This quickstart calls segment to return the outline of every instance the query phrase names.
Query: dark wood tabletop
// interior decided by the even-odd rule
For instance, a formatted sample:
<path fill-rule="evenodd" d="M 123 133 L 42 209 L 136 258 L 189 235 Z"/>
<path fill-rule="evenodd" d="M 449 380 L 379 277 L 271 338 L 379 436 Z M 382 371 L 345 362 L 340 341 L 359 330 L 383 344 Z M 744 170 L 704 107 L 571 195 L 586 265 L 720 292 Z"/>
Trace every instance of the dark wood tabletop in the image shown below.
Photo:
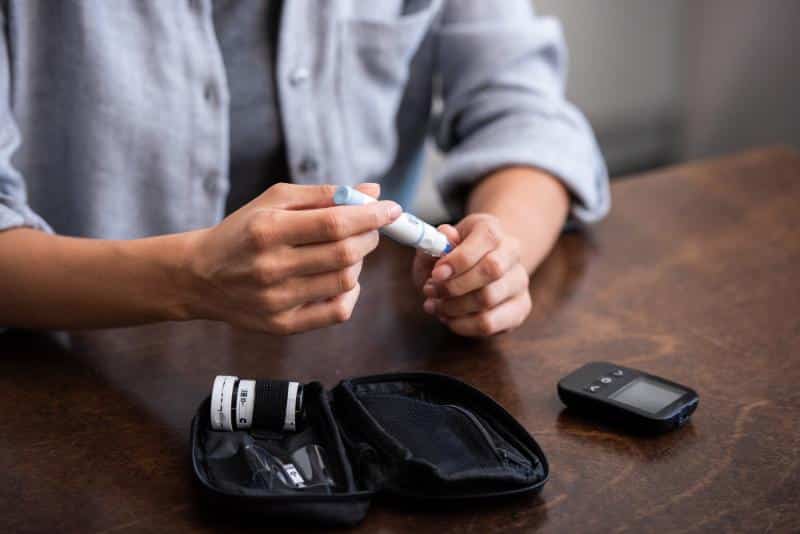
<path fill-rule="evenodd" d="M 670 531 L 796 531 L 800 529 L 800 155 L 785 148 L 773 148 L 656 171 L 614 182 L 612 215 L 588 231 L 566 233 L 531 282 L 534 310 L 522 328 L 487 342 L 459 339 L 422 312 L 422 299 L 413 292 L 409 275 L 411 251 L 388 242 L 366 260 L 360 302 L 350 323 L 284 339 L 236 330 L 221 323 L 197 322 L 61 335 L 15 332 L 0 335 L 0 532 L 161 532 L 251 530 L 261 527 L 207 511 L 200 503 L 188 463 L 189 421 L 217 373 L 321 381 L 330 388 L 343 378 L 391 371 L 424 370 L 446 373 L 474 385 L 502 403 L 539 441 L 551 464 L 551 478 L 539 496 L 439 511 L 416 511 L 387 498 L 374 502 L 360 532 Z M 658 374 L 697 389 L 701 405 L 686 428 L 655 438 L 629 436 L 566 412 L 556 395 L 557 380 L 585 362 L 604 359 Z"/>

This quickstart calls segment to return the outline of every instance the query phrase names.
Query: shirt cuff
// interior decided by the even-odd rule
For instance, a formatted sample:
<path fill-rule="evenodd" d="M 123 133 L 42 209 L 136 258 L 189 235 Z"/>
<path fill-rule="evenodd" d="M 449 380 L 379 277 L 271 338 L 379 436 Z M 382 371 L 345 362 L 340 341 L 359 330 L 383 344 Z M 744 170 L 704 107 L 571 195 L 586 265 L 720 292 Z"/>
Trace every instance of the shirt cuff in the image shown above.
<path fill-rule="evenodd" d="M 586 223 L 597 221 L 607 214 L 611 205 L 607 168 L 588 125 L 586 135 L 577 134 L 573 123 L 561 120 L 557 117 L 506 117 L 493 124 L 488 124 L 461 142 L 448 154 L 439 183 L 445 205 L 452 216 L 459 218 L 463 215 L 465 192 L 488 173 L 505 166 L 518 165 L 536 167 L 553 175 L 566 186 L 572 195 L 571 216 Z"/>
<path fill-rule="evenodd" d="M 4 198 L 0 196 L 0 232 L 10 229 L 20 227 L 29 227 L 49 233 L 53 233 L 52 228 L 38 215 L 26 205 L 17 202 L 8 198 Z"/>

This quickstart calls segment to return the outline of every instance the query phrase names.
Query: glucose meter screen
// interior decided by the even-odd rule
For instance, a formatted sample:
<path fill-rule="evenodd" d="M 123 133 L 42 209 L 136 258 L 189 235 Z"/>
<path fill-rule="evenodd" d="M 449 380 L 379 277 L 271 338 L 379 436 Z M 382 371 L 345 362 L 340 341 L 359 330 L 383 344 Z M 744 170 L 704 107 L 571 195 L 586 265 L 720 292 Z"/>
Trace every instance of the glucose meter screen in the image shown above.
<path fill-rule="evenodd" d="M 609 397 L 618 402 L 629 405 L 644 411 L 655 414 L 682 396 L 684 392 L 664 384 L 657 383 L 644 377 L 639 377 Z"/>

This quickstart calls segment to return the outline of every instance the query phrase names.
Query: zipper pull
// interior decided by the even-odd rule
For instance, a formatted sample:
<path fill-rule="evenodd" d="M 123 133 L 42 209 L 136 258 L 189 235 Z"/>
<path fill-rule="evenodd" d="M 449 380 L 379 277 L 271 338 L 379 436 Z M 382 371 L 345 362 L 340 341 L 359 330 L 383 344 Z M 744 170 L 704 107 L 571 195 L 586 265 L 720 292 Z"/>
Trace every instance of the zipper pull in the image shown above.
<path fill-rule="evenodd" d="M 522 461 L 509 453 L 505 448 L 499 448 L 502 456 L 507 464 L 520 468 L 526 477 L 532 476 L 533 472 L 532 465 L 526 461 Z"/>

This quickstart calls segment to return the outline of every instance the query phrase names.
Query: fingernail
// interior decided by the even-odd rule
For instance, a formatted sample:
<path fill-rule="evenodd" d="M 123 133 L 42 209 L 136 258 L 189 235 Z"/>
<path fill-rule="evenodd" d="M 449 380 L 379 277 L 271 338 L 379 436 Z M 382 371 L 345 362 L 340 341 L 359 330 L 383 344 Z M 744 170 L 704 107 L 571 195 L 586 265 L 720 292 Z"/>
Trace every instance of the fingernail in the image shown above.
<path fill-rule="evenodd" d="M 391 206 L 388 209 L 388 214 L 390 218 L 396 218 L 402 213 L 402 209 L 400 205 L 393 202 L 391 202 Z"/>
<path fill-rule="evenodd" d="M 429 314 L 433 315 L 435 312 L 436 307 L 435 303 L 433 299 L 428 298 L 424 301 L 423 306 L 424 311 Z"/>
<path fill-rule="evenodd" d="M 436 286 L 432 283 L 427 283 L 423 288 L 423 292 L 425 296 L 430 298 L 434 298 L 438 296 Z"/>
<path fill-rule="evenodd" d="M 443 264 L 435 268 L 432 272 L 432 279 L 439 281 L 443 281 L 448 279 L 453 275 L 453 270 L 451 266 L 447 264 Z"/>

